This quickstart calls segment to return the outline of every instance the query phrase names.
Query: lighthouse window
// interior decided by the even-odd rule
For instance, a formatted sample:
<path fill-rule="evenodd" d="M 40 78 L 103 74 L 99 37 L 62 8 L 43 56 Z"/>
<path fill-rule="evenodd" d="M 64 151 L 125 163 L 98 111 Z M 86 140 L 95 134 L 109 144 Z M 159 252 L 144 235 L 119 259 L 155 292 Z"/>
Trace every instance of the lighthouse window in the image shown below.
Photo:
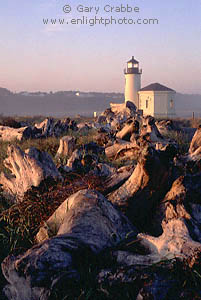
<path fill-rule="evenodd" d="M 146 108 L 148 108 L 148 100 L 146 100 Z"/>

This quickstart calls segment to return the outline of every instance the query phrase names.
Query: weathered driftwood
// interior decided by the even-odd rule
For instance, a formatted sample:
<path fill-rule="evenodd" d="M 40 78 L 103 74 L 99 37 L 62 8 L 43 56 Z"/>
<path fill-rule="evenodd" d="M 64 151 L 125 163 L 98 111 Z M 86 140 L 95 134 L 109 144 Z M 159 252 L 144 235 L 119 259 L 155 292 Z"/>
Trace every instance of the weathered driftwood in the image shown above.
<path fill-rule="evenodd" d="M 150 138 L 150 140 L 152 143 L 157 142 L 163 143 L 165 142 L 163 137 L 160 133 L 155 124 L 155 119 L 153 117 L 149 116 L 143 118 L 143 125 L 141 129 L 141 135 L 144 135 L 149 134 Z M 166 144 L 168 143 L 166 140 Z"/>
<path fill-rule="evenodd" d="M 175 154 L 174 151 L 170 151 L 169 147 L 164 151 L 157 151 L 151 146 L 145 142 L 141 146 L 141 152 L 138 161 L 138 163 L 133 173 L 125 183 L 118 189 L 109 195 L 108 198 L 111 202 L 119 207 L 125 211 L 129 218 L 143 230 L 150 230 L 150 220 L 153 209 L 162 195 L 165 195 L 169 187 L 169 182 L 171 175 L 171 160 Z"/>
<path fill-rule="evenodd" d="M 5 141 L 10 141 L 17 140 L 22 141 L 20 140 L 31 138 L 33 135 L 33 131 L 31 127 L 30 127 L 12 128 L 7 126 L 0 126 L 0 140 Z"/>
<path fill-rule="evenodd" d="M 110 123 L 113 128 L 117 128 L 120 124 L 124 123 L 127 119 L 135 117 L 137 115 L 135 106 L 132 102 L 128 101 L 125 103 L 118 104 L 116 103 L 110 103 L 110 108 L 105 110 L 98 119 L 98 121 L 99 123 L 104 122 Z"/>
<path fill-rule="evenodd" d="M 116 256 L 117 262 L 124 265 L 150 265 L 165 260 L 172 259 L 176 257 L 180 259 L 197 258 L 195 257 L 201 253 L 201 243 L 192 240 L 187 227 L 185 223 L 182 219 L 177 219 L 169 221 L 164 227 L 162 236 L 155 237 L 143 234 L 138 234 L 137 238 L 141 240 L 140 244 L 149 249 L 150 254 L 142 255 L 135 255 L 129 252 L 124 251 L 120 251 L 114 252 L 114 256 Z"/>
<path fill-rule="evenodd" d="M 77 125 L 78 131 L 80 133 L 88 133 L 88 132 L 92 127 L 86 123 L 81 123 Z"/>
<path fill-rule="evenodd" d="M 189 269 L 177 259 L 168 261 L 166 260 L 159 263 L 148 266 L 116 266 L 112 268 L 103 269 L 98 275 L 98 282 L 102 288 L 104 285 L 104 290 L 106 290 L 112 299 L 121 299 L 126 297 L 124 296 L 129 294 L 130 299 L 141 300 L 151 300 L 180 299 L 199 299 L 200 291 L 200 286 L 195 283 L 196 287 L 192 285 L 192 281 L 187 279 L 189 276 Z"/>
<path fill-rule="evenodd" d="M 38 186 L 42 180 L 48 177 L 52 177 L 56 179 L 60 179 L 62 178 L 56 167 L 53 162 L 52 159 L 48 153 L 40 151 L 34 148 L 27 149 L 24 153 L 19 147 L 13 145 L 8 147 L 7 153 L 8 157 L 4 161 L 4 166 L 11 171 L 11 175 L 7 175 L 3 171 L 0 176 L 0 184 L 2 184 L 5 191 L 12 196 L 16 196 L 20 199 L 28 189 L 32 186 Z"/>
<path fill-rule="evenodd" d="M 82 154 L 83 154 L 81 149 L 76 149 L 72 154 L 70 158 L 69 158 L 67 163 L 66 166 L 68 168 L 70 168 L 70 170 L 75 170 L 79 168 L 80 168 L 81 164 Z"/>
<path fill-rule="evenodd" d="M 44 137 L 49 137 L 53 136 L 58 137 L 63 135 L 67 133 L 69 129 L 77 131 L 76 130 L 78 129 L 75 121 L 70 119 L 71 118 L 66 118 L 62 120 L 59 120 L 55 122 L 52 118 L 47 118 L 42 122 L 38 124 L 35 124 L 35 129 L 36 127 L 40 132 L 41 133 L 35 136 L 39 138 Z"/>
<path fill-rule="evenodd" d="M 171 132 L 174 131 L 178 131 L 179 129 L 177 125 L 176 127 L 176 124 L 171 120 L 162 120 L 160 121 L 156 121 L 155 123 L 161 135 L 166 135 Z"/>
<path fill-rule="evenodd" d="M 108 158 L 118 158 L 118 154 L 122 151 L 125 150 L 129 150 L 136 147 L 136 144 L 134 143 L 129 142 L 121 140 L 117 140 L 113 145 L 105 148 L 105 153 Z"/>
<path fill-rule="evenodd" d="M 52 133 L 53 136 L 58 137 L 63 135 L 67 133 L 69 128 L 70 128 L 71 124 L 71 122 L 70 118 L 66 118 L 62 120 L 58 120 L 54 125 L 54 127 Z M 76 127 L 72 128 L 74 129 L 71 128 L 73 131 Z M 76 126 L 76 123 L 75 124 Z"/>
<path fill-rule="evenodd" d="M 85 144 L 74 151 L 68 161 L 66 166 L 64 167 L 67 171 L 74 170 L 74 171 L 78 171 L 84 167 L 85 168 L 89 171 L 91 167 L 95 164 L 97 164 L 97 154 L 102 153 L 103 153 L 104 149 L 96 144 L 97 143 L 92 142 L 91 143 Z"/>
<path fill-rule="evenodd" d="M 133 165 L 131 166 L 124 166 L 120 168 L 114 172 L 107 178 L 106 179 L 103 184 L 104 192 L 104 194 L 106 194 L 110 193 L 118 188 L 125 183 L 125 182 L 132 174 L 134 169 Z"/>
<path fill-rule="evenodd" d="M 170 190 L 166 195 L 161 203 L 155 211 L 155 215 L 154 222 L 157 229 L 161 226 L 161 234 L 159 237 L 155 237 L 143 234 L 139 234 L 138 237 L 142 245 L 149 249 L 150 254 L 146 255 L 134 255 L 131 253 L 119 251 L 115 253 L 118 261 L 127 265 L 146 264 L 152 264 L 165 259 L 171 259 L 176 257 L 180 259 L 188 259 L 190 264 L 194 264 L 201 253 L 201 173 L 196 175 L 188 175 L 178 178 L 173 184 Z"/>
<path fill-rule="evenodd" d="M 70 136 L 65 136 L 60 139 L 60 143 L 59 148 L 57 152 L 56 157 L 66 157 L 72 155 L 73 151 L 75 150 L 76 144 L 76 139 Z"/>
<path fill-rule="evenodd" d="M 109 130 L 109 132 L 107 128 L 100 127 L 102 128 L 99 128 L 98 132 L 95 138 L 95 142 L 96 141 L 98 145 L 102 146 L 107 147 L 111 146 L 114 142 L 116 140 L 115 133 L 113 130 Z"/>
<path fill-rule="evenodd" d="M 166 195 L 158 208 L 155 213 L 154 223 L 158 229 L 160 224 L 163 224 L 164 227 L 170 220 L 180 219 L 186 222 L 187 226 L 189 227 L 189 231 L 192 237 L 197 241 L 201 242 L 201 188 L 201 172 L 194 175 L 190 175 L 182 176 L 175 180 L 170 190 Z"/>
<path fill-rule="evenodd" d="M 99 175 L 97 176 L 108 178 L 106 177 L 112 178 L 110 177 L 114 175 L 115 173 L 116 175 L 116 168 L 113 167 L 105 163 L 98 163 L 95 167 L 93 171 L 92 169 L 92 174 Z"/>
<path fill-rule="evenodd" d="M 58 236 L 46 240 L 30 249 L 24 254 L 17 257 L 10 256 L 6 258 L 2 264 L 3 273 L 9 284 L 5 290 L 9 300 L 12 299 L 18 300 L 39 299 L 45 300 L 49 298 L 51 290 L 54 290 L 54 285 L 65 278 L 66 286 L 71 279 L 79 280 L 78 260 L 85 262 L 85 266 L 88 267 L 87 262 L 90 263 L 90 256 L 99 254 L 102 250 L 113 247 L 131 231 L 137 232 L 126 218 L 113 207 L 100 193 L 90 190 L 82 190 L 68 198 L 48 221 L 47 224 Z"/>
<path fill-rule="evenodd" d="M 201 154 L 201 124 L 195 133 L 192 139 L 189 150 L 189 154 L 192 156 L 194 156 L 200 154 Z"/>
<path fill-rule="evenodd" d="M 53 128 L 54 126 L 54 122 L 52 118 L 46 118 L 45 120 L 40 123 L 37 123 L 34 125 L 36 128 L 41 130 L 41 136 L 47 137 L 52 135 Z"/>
<path fill-rule="evenodd" d="M 139 122 L 136 120 L 132 121 L 131 119 L 131 122 L 127 122 L 124 126 L 121 131 L 119 131 L 116 135 L 116 137 L 127 141 L 130 141 L 131 136 L 133 133 L 138 134 L 139 134 Z"/>
<path fill-rule="evenodd" d="M 4 141 L 21 140 L 31 138 L 44 138 L 52 136 L 54 136 L 58 137 L 67 133 L 68 129 L 77 130 L 77 126 L 75 121 L 71 120 L 68 118 L 63 120 L 59 120 L 55 122 L 52 118 L 47 118 L 42 122 L 38 124 L 35 124 L 33 127 L 29 126 L 18 128 L 13 128 L 6 126 L 0 126 L 0 139 Z"/>

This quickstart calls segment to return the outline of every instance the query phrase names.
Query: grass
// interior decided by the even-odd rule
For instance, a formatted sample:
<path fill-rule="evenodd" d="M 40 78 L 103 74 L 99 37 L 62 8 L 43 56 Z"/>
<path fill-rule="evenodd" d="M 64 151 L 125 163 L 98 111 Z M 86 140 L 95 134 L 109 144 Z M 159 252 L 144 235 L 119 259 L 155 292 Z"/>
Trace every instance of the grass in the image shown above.
<path fill-rule="evenodd" d="M 190 145 L 191 140 L 188 134 L 185 133 L 181 131 L 171 131 L 167 133 L 169 134 L 164 135 L 165 137 L 174 141 L 177 143 L 178 147 L 179 154 L 186 154 L 188 152 Z"/>
<path fill-rule="evenodd" d="M 30 147 L 34 147 L 41 151 L 43 151 L 47 152 L 51 155 L 55 162 L 56 162 L 55 156 L 59 147 L 60 140 L 61 136 L 60 138 L 53 137 L 49 137 L 45 139 L 30 139 L 21 141 L 15 140 L 11 142 L 1 141 L 0 142 L 0 172 L 3 171 L 7 172 L 7 171 L 4 166 L 3 162 L 4 160 L 7 156 L 7 149 L 10 144 L 18 146 L 24 151 Z M 90 129 L 90 130 L 83 133 L 81 133 L 74 131 L 71 130 L 66 134 L 75 137 L 77 140 L 76 145 L 77 143 L 77 148 L 78 147 L 82 145 L 96 140 L 95 139 L 97 135 L 97 130 L 95 129 Z"/>
<path fill-rule="evenodd" d="M 11 143 L 11 142 L 0 141 L 0 172 L 4 171 L 7 172 L 8 172 L 3 163 L 4 160 L 7 156 L 7 150 L 8 146 L 12 144 L 13 145 L 19 146 L 23 151 L 31 147 L 34 147 L 41 151 L 45 151 L 47 152 L 54 158 L 58 149 L 59 145 L 59 139 L 54 137 L 50 137 L 46 139 L 30 139 L 22 141 L 18 141 L 16 140 Z"/>
<path fill-rule="evenodd" d="M 98 134 L 98 130 L 96 129 L 91 129 L 84 131 L 80 133 L 75 131 L 69 130 L 68 135 L 72 136 L 77 139 L 76 145 L 81 146 L 88 143 L 93 142 L 94 142 Z"/>

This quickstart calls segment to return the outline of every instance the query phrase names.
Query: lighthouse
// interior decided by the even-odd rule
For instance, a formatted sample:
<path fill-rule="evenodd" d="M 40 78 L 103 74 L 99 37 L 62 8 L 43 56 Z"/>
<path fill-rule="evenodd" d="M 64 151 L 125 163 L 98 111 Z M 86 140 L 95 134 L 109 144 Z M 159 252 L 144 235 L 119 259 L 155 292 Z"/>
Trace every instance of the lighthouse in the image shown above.
<path fill-rule="evenodd" d="M 130 101 L 134 103 L 137 108 L 139 108 L 139 98 L 138 93 L 141 88 L 141 77 L 142 71 L 143 70 L 139 69 L 139 63 L 132 55 L 132 59 L 127 62 L 127 66 L 125 70 L 124 69 L 125 79 L 125 102 Z"/>

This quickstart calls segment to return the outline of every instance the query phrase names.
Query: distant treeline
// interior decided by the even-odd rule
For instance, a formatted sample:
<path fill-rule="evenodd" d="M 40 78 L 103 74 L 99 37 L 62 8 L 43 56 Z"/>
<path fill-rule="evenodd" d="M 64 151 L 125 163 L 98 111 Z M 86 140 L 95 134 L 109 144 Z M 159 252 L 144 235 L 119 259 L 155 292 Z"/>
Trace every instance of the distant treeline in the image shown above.
<path fill-rule="evenodd" d="M 90 92 L 68 91 L 64 91 L 45 93 L 41 92 L 29 93 L 25 92 L 17 93 L 13 93 L 6 89 L 0 87 L 0 114 L 7 115 L 17 115 L 21 116 L 24 115 L 31 116 L 35 115 L 64 116 L 74 116 L 78 114 L 85 116 L 91 116 L 95 112 L 100 113 L 109 107 L 110 102 L 121 103 L 124 101 L 124 95 L 119 93 L 104 93 Z M 176 94 L 176 112 L 178 116 L 185 117 L 192 116 L 192 113 L 195 112 L 195 117 L 201 117 L 201 95 Z"/>

